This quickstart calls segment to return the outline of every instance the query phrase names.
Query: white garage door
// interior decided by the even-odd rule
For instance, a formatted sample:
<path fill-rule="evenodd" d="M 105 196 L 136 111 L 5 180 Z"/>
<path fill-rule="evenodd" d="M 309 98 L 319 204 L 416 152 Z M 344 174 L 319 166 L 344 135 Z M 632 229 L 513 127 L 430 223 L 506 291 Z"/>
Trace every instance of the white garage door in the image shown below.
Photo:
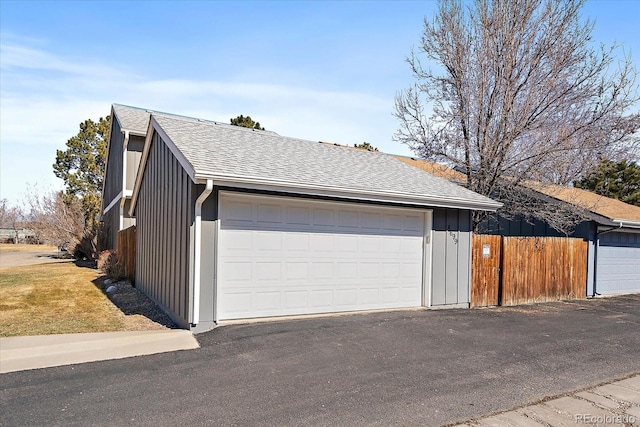
<path fill-rule="evenodd" d="M 425 211 L 267 196 L 242 195 L 220 192 L 220 230 L 218 238 L 217 314 L 218 320 L 417 306 L 421 306 L 423 275 L 423 252 L 425 248 Z"/>
<path fill-rule="evenodd" d="M 601 235 L 598 249 L 597 258 L 598 264 L 597 269 L 596 292 L 600 294 L 614 294 L 640 292 L 640 234 L 636 233 L 630 233 L 612 232 Z"/>

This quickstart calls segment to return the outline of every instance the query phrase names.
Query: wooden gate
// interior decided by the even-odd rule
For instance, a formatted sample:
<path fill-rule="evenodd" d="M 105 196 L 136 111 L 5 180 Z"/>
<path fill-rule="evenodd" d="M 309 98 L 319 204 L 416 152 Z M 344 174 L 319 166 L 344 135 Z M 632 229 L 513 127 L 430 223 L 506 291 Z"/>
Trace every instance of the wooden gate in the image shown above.
<path fill-rule="evenodd" d="M 471 303 L 472 307 L 492 306 L 500 304 L 505 306 L 568 299 L 586 299 L 587 263 L 587 242 L 574 238 L 544 237 L 508 237 L 481 235 L 473 235 L 473 265 Z"/>
<path fill-rule="evenodd" d="M 117 252 L 118 262 L 122 265 L 124 275 L 133 285 L 135 278 L 136 243 L 136 226 L 132 226 L 126 229 L 118 231 L 117 236 Z"/>
<path fill-rule="evenodd" d="M 499 299 L 499 286 L 502 248 L 502 237 L 497 235 L 473 235 L 472 257 L 473 261 L 472 272 L 472 284 L 471 307 L 479 307 L 494 306 L 498 305 Z"/>

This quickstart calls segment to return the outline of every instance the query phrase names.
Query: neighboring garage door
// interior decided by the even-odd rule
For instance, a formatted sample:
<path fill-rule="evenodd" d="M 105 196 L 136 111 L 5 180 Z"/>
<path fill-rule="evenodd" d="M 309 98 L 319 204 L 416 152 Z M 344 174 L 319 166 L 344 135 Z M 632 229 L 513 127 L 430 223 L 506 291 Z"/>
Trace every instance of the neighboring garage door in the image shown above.
<path fill-rule="evenodd" d="M 420 306 L 422 301 L 423 259 L 425 228 L 425 211 L 279 197 L 246 195 L 220 192 L 220 230 L 218 238 L 217 315 L 218 320 Z"/>
<path fill-rule="evenodd" d="M 630 233 L 613 232 L 601 234 L 597 255 L 597 269 L 596 292 L 600 294 L 616 294 L 623 293 L 640 292 L 640 233 Z"/>

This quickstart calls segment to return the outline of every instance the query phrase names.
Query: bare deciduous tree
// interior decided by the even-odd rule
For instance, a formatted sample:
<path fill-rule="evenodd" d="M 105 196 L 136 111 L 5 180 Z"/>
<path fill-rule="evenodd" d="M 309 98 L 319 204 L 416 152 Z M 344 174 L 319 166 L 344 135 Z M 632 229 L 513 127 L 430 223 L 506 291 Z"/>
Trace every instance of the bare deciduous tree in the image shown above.
<path fill-rule="evenodd" d="M 7 199 L 1 199 L 0 202 L 0 222 L 3 226 L 9 222 L 10 212 L 11 207 L 10 209 L 9 203 Z"/>
<path fill-rule="evenodd" d="M 13 243 L 19 243 L 20 236 L 20 232 L 22 229 L 22 212 L 20 206 L 10 206 L 10 205 L 7 199 L 2 199 L 0 202 L 0 224 L 2 227 L 11 228 L 12 230 L 13 237 L 11 238 Z"/>
<path fill-rule="evenodd" d="M 442 0 L 434 20 L 426 21 L 420 45 L 407 59 L 416 80 L 415 85 L 396 95 L 395 114 L 401 125 L 394 139 L 410 146 L 421 157 L 447 163 L 465 172 L 469 188 L 484 195 L 505 198 L 505 210 L 528 217 L 544 208 L 527 197 L 513 197 L 520 185 L 529 180 L 561 184 L 567 184 L 598 163 L 602 157 L 616 158 L 623 152 L 638 149 L 638 136 L 633 134 L 640 126 L 640 115 L 626 113 L 638 100 L 637 72 L 628 56 L 618 60 L 619 46 L 593 48 L 591 37 L 594 23 L 582 20 L 579 12 L 585 1 L 527 0 L 475 0 L 472 4 L 455 0 Z M 565 213 L 549 214 L 550 224 L 554 227 L 554 219 L 566 222 Z M 483 218 L 476 214 L 476 224 Z"/>
<path fill-rule="evenodd" d="M 36 188 L 32 186 L 27 193 L 24 212 L 26 223 L 36 235 L 36 240 L 49 242 L 59 246 L 66 243 L 78 244 L 82 239 L 85 226 L 85 218 L 81 201 L 77 197 L 67 198 L 63 192 L 56 192 L 46 193 L 42 195 L 38 193 Z"/>

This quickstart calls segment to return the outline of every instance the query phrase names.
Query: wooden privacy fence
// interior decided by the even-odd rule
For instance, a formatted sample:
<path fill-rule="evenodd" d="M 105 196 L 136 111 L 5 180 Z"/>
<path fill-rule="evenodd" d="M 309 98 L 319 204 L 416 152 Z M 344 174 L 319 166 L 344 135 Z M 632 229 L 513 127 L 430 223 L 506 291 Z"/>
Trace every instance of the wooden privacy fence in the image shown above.
<path fill-rule="evenodd" d="M 580 239 L 551 237 L 508 237 L 484 235 L 474 235 L 472 251 L 473 262 L 471 307 L 501 305 L 514 305 L 537 302 L 554 301 L 564 299 L 586 299 L 587 263 L 587 242 Z"/>
<path fill-rule="evenodd" d="M 126 229 L 118 231 L 117 238 L 117 253 L 118 261 L 123 269 L 124 275 L 133 285 L 135 278 L 136 241 L 136 226 L 132 226 Z"/>

